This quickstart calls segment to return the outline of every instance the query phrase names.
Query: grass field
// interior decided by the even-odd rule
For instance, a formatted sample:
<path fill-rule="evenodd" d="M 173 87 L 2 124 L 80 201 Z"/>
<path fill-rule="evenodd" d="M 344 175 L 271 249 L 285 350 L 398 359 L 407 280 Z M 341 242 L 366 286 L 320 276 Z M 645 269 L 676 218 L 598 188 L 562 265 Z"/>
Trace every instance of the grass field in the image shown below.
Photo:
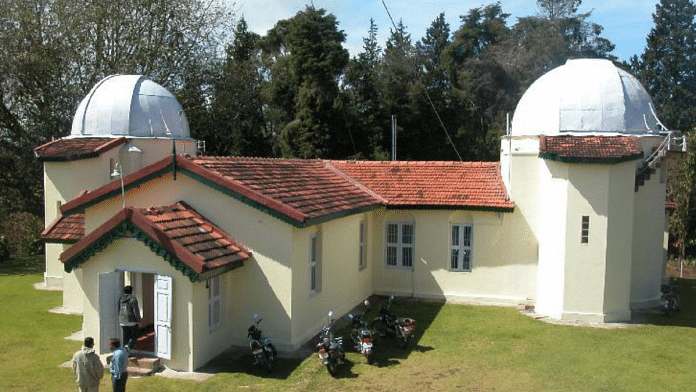
<path fill-rule="evenodd" d="M 175 380 L 158 377 L 135 378 L 128 381 L 128 391 L 205 391 L 276 390 L 311 391 L 319 389 L 361 391 L 431 391 L 684 391 L 696 389 L 696 372 L 692 371 L 696 360 L 696 280 L 678 280 L 683 306 L 682 312 L 669 318 L 656 314 L 643 315 L 642 324 L 625 328 L 596 328 L 549 324 L 524 315 L 512 308 L 481 307 L 401 300 L 393 307 L 399 314 L 416 318 L 419 323 L 416 339 L 406 350 L 397 349 L 391 341 L 385 341 L 376 347 L 376 363 L 368 366 L 361 356 L 348 349 L 348 363 L 344 364 L 337 378 L 330 377 L 314 355 L 299 359 L 279 359 L 276 371 L 269 376 L 250 365 L 250 358 L 214 363 L 217 374 L 204 382 Z M 62 338 L 80 329 L 81 317 L 52 314 L 47 310 L 61 304 L 61 292 L 34 291 L 32 283 L 42 281 L 41 263 L 31 259 L 21 259 L 0 265 L 0 391 L 72 391 L 76 389 L 70 370 L 57 365 L 69 360 L 81 344 Z M 102 391 L 109 391 L 108 373 L 102 383 Z M 373 318 L 379 304 L 366 317 Z"/>

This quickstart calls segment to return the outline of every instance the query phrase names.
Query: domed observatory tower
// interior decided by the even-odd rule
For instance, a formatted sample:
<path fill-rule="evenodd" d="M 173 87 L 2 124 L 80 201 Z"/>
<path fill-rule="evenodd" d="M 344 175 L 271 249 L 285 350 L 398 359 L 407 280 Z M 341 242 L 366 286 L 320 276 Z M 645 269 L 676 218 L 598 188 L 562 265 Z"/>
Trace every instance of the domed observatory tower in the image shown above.
<path fill-rule="evenodd" d="M 63 287 L 63 279 L 74 279 L 74 275 L 66 274 L 58 258 L 62 252 L 84 235 L 85 225 L 80 213 L 61 220 L 60 206 L 73 199 L 82 192 L 95 189 L 112 181 L 119 181 L 127 175 L 172 155 L 173 151 L 195 155 L 198 151 L 197 141 L 190 137 L 188 122 L 181 106 L 174 96 L 162 86 L 139 75 L 114 75 L 105 78 L 96 84 L 78 106 L 74 117 L 70 136 L 44 144 L 35 149 L 35 154 L 44 164 L 45 221 L 46 229 L 43 234 L 46 245 L 46 267 L 45 282 L 48 287 Z M 64 292 L 64 305 L 70 308 L 69 294 Z"/>
<path fill-rule="evenodd" d="M 676 140 L 657 118 L 650 97 L 635 77 L 616 67 L 610 60 L 580 59 L 572 60 L 542 76 L 525 93 L 517 106 L 509 133 L 501 141 L 501 172 L 511 196 L 535 235 L 538 246 L 536 312 L 553 318 L 601 322 L 630 320 L 632 309 L 654 306 L 659 299 L 666 258 L 665 174 L 659 162 Z"/>

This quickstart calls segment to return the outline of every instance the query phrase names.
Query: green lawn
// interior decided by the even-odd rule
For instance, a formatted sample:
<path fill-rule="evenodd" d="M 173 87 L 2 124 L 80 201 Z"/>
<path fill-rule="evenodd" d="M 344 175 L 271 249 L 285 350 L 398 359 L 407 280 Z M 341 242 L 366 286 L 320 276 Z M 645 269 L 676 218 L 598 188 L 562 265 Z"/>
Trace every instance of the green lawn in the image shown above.
<path fill-rule="evenodd" d="M 696 280 L 680 280 L 683 311 L 676 316 L 668 318 L 658 315 L 646 315 L 646 325 L 612 329 L 578 327 L 549 324 L 523 315 L 513 309 L 401 301 L 393 307 L 402 315 L 415 317 L 419 323 L 416 341 L 406 350 L 398 350 L 389 340 L 376 347 L 376 364 L 367 366 L 363 357 L 349 350 L 348 359 L 337 378 L 330 377 L 314 355 L 298 360 L 280 359 L 275 372 L 269 376 L 251 366 L 248 359 L 213 364 L 219 372 L 206 382 L 184 381 L 150 377 L 129 380 L 129 391 L 204 391 L 285 390 L 308 391 L 317 389 L 390 391 L 394 390 L 559 391 L 681 391 L 696 389 L 696 350 Z M 80 329 L 80 317 L 50 314 L 47 310 L 61 304 L 61 292 L 35 291 L 30 284 L 42 280 L 41 272 L 25 259 L 0 266 L 0 391 L 75 391 L 75 386 L 70 370 L 57 366 L 69 359 L 80 344 L 62 338 Z M 102 390 L 109 391 L 108 373 L 102 384 Z M 367 316 L 373 317 L 378 305 Z"/>

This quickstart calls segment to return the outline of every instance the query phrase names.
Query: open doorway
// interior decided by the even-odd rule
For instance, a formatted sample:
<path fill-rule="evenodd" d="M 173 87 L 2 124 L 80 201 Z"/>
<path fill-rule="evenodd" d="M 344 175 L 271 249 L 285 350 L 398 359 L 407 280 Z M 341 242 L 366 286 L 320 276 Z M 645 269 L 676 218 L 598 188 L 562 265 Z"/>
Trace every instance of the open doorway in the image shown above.
<path fill-rule="evenodd" d="M 129 283 L 133 288 L 133 294 L 137 299 L 139 304 L 141 315 L 141 324 L 137 340 L 133 348 L 133 352 L 138 352 L 146 354 L 153 354 L 155 350 L 154 306 L 154 288 L 155 274 L 150 273 L 124 271 L 124 282 L 127 286 Z"/>
<path fill-rule="evenodd" d="M 147 356 L 151 355 L 166 359 L 171 359 L 171 352 L 172 278 L 150 272 L 126 270 L 118 270 L 99 274 L 99 312 L 100 334 L 100 351 L 103 355 L 108 349 L 108 340 L 113 337 L 117 337 L 123 341 L 122 330 L 118 322 L 118 301 L 123 292 L 123 287 L 130 284 L 133 288 L 133 295 L 137 298 L 141 315 L 141 325 L 140 336 L 133 348 L 133 352 Z"/>

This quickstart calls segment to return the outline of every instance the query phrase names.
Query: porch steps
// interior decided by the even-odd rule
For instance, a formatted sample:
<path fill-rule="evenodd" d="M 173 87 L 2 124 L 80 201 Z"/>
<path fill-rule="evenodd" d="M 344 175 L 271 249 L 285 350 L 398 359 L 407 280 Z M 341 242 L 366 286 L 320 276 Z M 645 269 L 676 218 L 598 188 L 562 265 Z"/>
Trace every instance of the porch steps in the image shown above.
<path fill-rule="evenodd" d="M 160 358 L 152 358 L 144 357 L 132 356 L 128 358 L 128 365 L 127 365 L 129 376 L 149 376 L 158 371 L 162 368 Z"/>

